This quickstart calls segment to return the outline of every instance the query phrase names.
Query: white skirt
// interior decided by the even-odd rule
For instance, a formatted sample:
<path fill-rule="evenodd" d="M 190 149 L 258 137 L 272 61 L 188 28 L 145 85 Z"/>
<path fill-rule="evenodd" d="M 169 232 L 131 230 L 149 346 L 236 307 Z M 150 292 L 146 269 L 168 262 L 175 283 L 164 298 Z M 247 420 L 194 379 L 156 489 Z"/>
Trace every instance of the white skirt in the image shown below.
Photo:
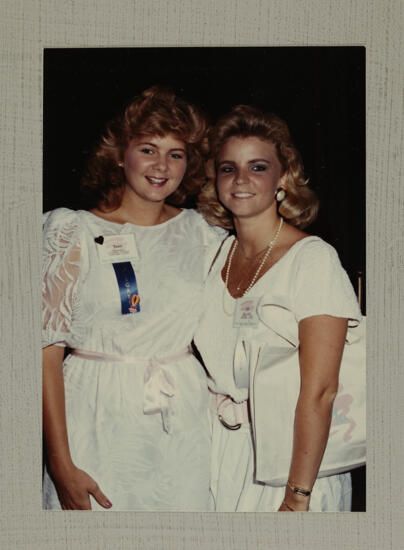
<path fill-rule="evenodd" d="M 212 462 L 211 479 L 212 509 L 219 512 L 277 512 L 285 496 L 285 487 L 273 487 L 255 480 L 254 471 L 254 454 L 251 433 L 249 424 L 243 424 L 239 430 L 232 431 L 224 427 L 218 419 L 217 414 L 212 413 Z M 351 511 L 352 486 L 350 473 L 345 473 L 317 479 L 312 490 L 309 512 L 321 512 Z"/>
<path fill-rule="evenodd" d="M 174 381 L 175 394 L 168 398 L 172 429 L 171 433 L 166 432 L 161 412 L 145 414 L 144 409 L 145 386 L 144 382 L 147 365 L 90 360 L 71 355 L 65 360 L 64 371 L 67 428 L 70 449 L 74 464 L 92 477 L 113 505 L 110 511 L 134 510 L 153 511 L 208 511 L 209 507 L 210 433 L 208 413 L 208 394 L 205 374 L 202 367 L 192 355 L 166 366 Z M 45 472 L 43 486 L 43 508 L 56 510 L 61 509 L 55 487 L 49 475 Z M 105 510 L 90 497 L 92 510 Z"/>

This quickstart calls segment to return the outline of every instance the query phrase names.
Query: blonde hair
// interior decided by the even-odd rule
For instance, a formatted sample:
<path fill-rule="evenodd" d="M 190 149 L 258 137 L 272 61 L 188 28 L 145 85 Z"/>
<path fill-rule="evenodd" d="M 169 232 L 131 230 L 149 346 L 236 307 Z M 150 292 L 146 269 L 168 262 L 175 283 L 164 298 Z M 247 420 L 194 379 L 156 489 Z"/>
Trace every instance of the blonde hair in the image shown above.
<path fill-rule="evenodd" d="M 114 210 L 120 206 L 126 182 L 124 171 L 118 165 L 133 138 L 143 136 L 163 136 L 170 134 L 185 142 L 187 151 L 187 168 L 183 179 L 177 190 L 165 202 L 177 206 L 182 205 L 189 196 L 196 196 L 206 181 L 205 164 L 208 152 L 207 135 L 208 127 L 206 117 L 194 106 L 176 96 L 172 90 L 161 86 L 153 86 L 134 98 L 121 115 L 109 123 L 104 134 L 90 156 L 86 171 L 81 181 L 81 191 L 89 207 L 95 206 L 103 210 Z"/>
<path fill-rule="evenodd" d="M 314 192 L 308 186 L 308 181 L 304 176 L 303 166 L 300 155 L 293 144 L 288 127 L 285 121 L 273 113 L 265 113 L 254 107 L 243 105 L 238 105 L 229 113 L 221 118 L 211 130 L 210 135 L 211 158 L 208 165 L 209 181 L 203 188 L 198 200 L 198 208 L 205 217 L 209 223 L 229 229 L 234 228 L 231 213 L 222 206 L 218 199 L 215 183 L 215 167 L 214 163 L 225 142 L 232 137 L 256 137 L 274 144 L 279 161 L 282 167 L 282 174 L 286 174 L 284 188 L 287 196 L 278 204 L 278 213 L 290 224 L 303 229 L 315 220 L 318 212 L 318 200 Z"/>

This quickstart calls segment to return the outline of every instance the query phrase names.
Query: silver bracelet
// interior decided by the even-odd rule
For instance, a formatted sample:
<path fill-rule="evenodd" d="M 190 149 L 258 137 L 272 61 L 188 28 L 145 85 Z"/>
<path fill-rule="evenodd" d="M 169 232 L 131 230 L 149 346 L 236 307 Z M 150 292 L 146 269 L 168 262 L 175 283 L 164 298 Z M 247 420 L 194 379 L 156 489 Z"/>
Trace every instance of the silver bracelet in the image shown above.
<path fill-rule="evenodd" d="M 293 493 L 297 494 L 301 494 L 302 496 L 309 497 L 311 494 L 311 490 L 302 489 L 302 488 L 296 486 L 292 486 L 288 479 L 287 484 L 287 486 L 291 489 Z"/>

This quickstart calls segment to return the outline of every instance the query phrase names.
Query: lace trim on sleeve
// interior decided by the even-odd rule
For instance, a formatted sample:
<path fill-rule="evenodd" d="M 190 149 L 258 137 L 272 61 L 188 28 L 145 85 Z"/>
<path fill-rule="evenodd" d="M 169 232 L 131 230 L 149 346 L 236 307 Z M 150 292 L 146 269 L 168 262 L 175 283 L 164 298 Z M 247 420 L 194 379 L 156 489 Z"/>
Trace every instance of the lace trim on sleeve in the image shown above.
<path fill-rule="evenodd" d="M 81 247 L 78 232 L 78 225 L 76 219 L 66 222 L 62 227 L 58 226 L 45 229 L 43 253 L 44 258 L 42 290 L 43 302 L 43 346 L 52 344 L 61 343 L 68 346 L 72 330 L 72 322 L 77 304 L 77 289 L 80 272 L 80 265 Z"/>

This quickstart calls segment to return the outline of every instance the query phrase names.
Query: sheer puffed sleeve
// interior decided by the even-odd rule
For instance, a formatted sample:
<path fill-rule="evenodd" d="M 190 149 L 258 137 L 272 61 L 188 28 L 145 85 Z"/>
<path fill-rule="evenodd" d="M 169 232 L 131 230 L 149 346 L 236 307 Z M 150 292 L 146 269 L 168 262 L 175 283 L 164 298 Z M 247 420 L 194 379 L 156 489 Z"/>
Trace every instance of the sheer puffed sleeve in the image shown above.
<path fill-rule="evenodd" d="M 78 287 L 80 275 L 80 269 L 81 251 L 79 218 L 75 212 L 64 208 L 61 208 L 44 214 L 42 291 L 43 315 L 42 346 L 45 347 L 52 344 L 63 346 L 74 347 L 74 338 L 72 332 L 72 324 L 78 301 Z"/>

